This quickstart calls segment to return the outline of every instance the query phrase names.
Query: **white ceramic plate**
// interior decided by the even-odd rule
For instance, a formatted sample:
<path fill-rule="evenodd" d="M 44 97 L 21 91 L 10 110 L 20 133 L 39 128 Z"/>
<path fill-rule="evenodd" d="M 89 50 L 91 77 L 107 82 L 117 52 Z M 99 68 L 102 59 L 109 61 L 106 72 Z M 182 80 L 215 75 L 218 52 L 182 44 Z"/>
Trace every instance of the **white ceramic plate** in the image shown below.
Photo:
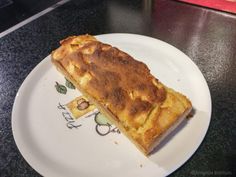
<path fill-rule="evenodd" d="M 114 126 L 98 126 L 94 116 L 77 120 L 71 119 L 71 115 L 64 105 L 72 100 L 80 94 L 77 90 L 67 88 L 67 94 L 61 94 L 55 90 L 55 85 L 57 81 L 60 85 L 65 85 L 65 79 L 52 65 L 50 61 L 50 56 L 46 57 L 28 76 L 23 83 L 18 92 L 14 103 L 12 115 L 12 124 L 13 134 L 17 145 L 21 153 L 29 164 L 43 176 L 68 177 L 73 176 L 94 177 L 118 177 L 122 176 L 131 177 L 142 177 L 147 176 L 152 177 L 168 175 L 185 163 L 194 153 L 204 138 L 210 122 L 211 112 L 211 99 L 209 89 L 205 80 L 202 74 L 196 65 L 184 53 L 172 46 L 159 40 L 143 36 L 131 34 L 108 34 L 96 36 L 99 40 L 117 47 L 128 53 L 135 58 L 142 61 L 147 64 L 150 69 L 152 74 L 165 84 L 183 93 L 189 97 L 196 111 L 193 117 L 179 126 L 171 135 L 166 138 L 153 155 L 147 158 L 131 143 L 123 135 L 118 133 Z M 109 133 L 105 136 L 99 135 L 96 129 L 97 127 L 102 134 Z"/>

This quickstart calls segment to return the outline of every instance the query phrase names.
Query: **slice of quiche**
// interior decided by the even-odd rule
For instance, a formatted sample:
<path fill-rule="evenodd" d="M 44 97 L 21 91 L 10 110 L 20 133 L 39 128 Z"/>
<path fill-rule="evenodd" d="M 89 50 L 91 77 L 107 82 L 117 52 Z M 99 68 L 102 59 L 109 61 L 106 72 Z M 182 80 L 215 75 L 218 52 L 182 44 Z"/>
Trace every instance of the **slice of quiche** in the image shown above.
<path fill-rule="evenodd" d="M 150 71 L 144 63 L 136 60 L 126 53 L 108 44 L 104 44 L 91 35 L 83 35 L 79 36 L 71 36 L 60 42 L 61 46 L 52 53 L 52 62 L 62 74 L 76 86 L 78 90 L 82 92 L 90 101 L 94 103 L 99 110 L 113 123 L 146 155 L 150 153 L 160 142 L 170 132 L 188 115 L 192 108 L 191 102 L 184 95 L 173 90 L 164 85 L 150 73 Z"/>

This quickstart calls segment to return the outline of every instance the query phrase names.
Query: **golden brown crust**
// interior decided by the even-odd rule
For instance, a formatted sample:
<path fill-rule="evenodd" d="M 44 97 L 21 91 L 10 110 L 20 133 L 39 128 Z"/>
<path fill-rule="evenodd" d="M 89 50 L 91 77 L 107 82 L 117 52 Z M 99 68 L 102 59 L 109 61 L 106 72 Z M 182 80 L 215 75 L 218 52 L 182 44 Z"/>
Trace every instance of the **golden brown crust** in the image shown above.
<path fill-rule="evenodd" d="M 191 102 L 183 95 L 168 88 L 151 75 L 147 66 L 143 63 L 134 59 L 129 55 L 112 46 L 97 41 L 93 36 L 87 35 L 69 37 L 61 42 L 61 46 L 52 53 L 52 61 L 65 76 L 74 83 L 76 87 L 92 101 L 123 132 L 147 155 L 154 147 L 154 144 L 160 140 L 166 132 L 178 122 L 182 116 L 188 113 L 192 107 Z"/>

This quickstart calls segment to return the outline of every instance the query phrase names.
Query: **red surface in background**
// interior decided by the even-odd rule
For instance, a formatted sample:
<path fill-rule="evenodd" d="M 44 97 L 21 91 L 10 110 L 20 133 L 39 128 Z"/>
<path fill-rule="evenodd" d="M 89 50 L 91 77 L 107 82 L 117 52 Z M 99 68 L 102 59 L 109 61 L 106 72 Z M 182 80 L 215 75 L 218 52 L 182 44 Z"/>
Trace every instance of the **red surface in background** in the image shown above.
<path fill-rule="evenodd" d="M 236 0 L 178 0 L 180 1 L 189 3 L 198 5 L 211 8 L 215 9 L 229 12 L 234 13 L 236 13 Z"/>

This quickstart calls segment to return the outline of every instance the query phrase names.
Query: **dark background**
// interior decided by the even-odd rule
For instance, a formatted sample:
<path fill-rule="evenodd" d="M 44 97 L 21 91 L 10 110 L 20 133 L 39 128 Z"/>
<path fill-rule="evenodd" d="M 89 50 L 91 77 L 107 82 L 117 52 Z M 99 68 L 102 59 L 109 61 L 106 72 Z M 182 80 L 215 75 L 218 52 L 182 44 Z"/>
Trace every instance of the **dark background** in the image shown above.
<path fill-rule="evenodd" d="M 1 32 L 8 29 L 9 28 L 39 12 L 50 6 L 51 6 L 57 2 L 59 2 L 59 0 L 0 0 L 0 32 Z"/>
<path fill-rule="evenodd" d="M 235 141 L 236 137 L 236 34 L 236 17 L 235 15 L 204 8 L 169 0 L 144 1 L 136 0 L 129 1 L 125 0 L 108 1 L 104 0 L 86 0 L 81 1 L 71 1 L 63 5 L 5 36 L 0 39 L 0 177 L 17 176 L 21 177 L 26 176 L 41 176 L 28 165 L 19 152 L 16 146 L 12 135 L 11 124 L 11 113 L 14 100 L 16 93 L 23 81 L 32 69 L 54 49 L 59 46 L 58 41 L 68 36 L 89 33 L 93 35 L 107 33 L 135 33 L 150 36 L 167 42 L 181 50 L 191 58 L 197 65 L 206 79 L 210 89 L 212 98 L 212 117 L 210 126 L 207 134 L 203 142 L 195 154 L 179 169 L 171 175 L 179 177 L 186 176 L 203 176 L 200 172 L 213 172 L 222 171 L 226 173 L 220 176 L 231 176 L 235 175 L 236 145 Z M 43 5 L 34 5 L 41 8 L 33 10 L 22 2 L 20 6 L 16 5 L 13 9 L 18 8 L 23 6 L 27 12 L 27 17 L 40 11 L 57 1 L 51 1 Z M 6 23 L 13 16 L 1 16 L 2 11 L 0 8 L 0 29 L 5 30 L 17 21 Z M 23 14 L 17 12 L 17 10 L 12 10 L 17 14 Z M 20 21 L 24 19 L 17 15 Z"/>

